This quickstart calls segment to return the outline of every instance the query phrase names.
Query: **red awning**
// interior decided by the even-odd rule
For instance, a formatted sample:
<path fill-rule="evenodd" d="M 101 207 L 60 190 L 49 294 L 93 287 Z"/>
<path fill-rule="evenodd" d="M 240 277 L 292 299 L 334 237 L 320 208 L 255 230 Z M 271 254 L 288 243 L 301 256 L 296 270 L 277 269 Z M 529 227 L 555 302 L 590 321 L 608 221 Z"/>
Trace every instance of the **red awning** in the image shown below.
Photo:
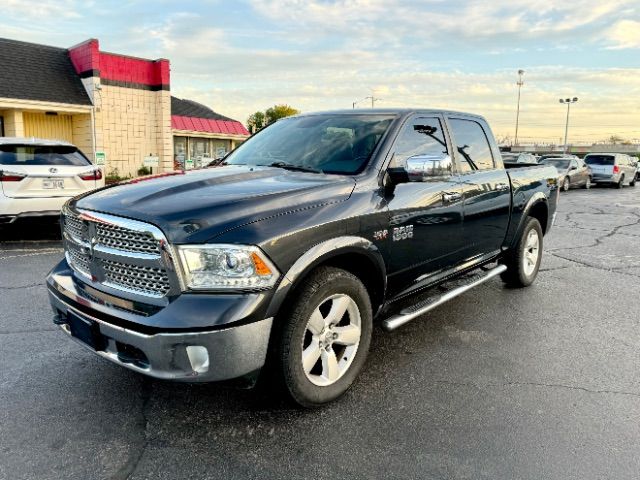
<path fill-rule="evenodd" d="M 246 128 L 240 122 L 234 121 L 227 121 L 172 115 L 172 129 L 177 130 L 183 130 L 207 133 L 214 133 L 249 136 L 250 135 Z"/>

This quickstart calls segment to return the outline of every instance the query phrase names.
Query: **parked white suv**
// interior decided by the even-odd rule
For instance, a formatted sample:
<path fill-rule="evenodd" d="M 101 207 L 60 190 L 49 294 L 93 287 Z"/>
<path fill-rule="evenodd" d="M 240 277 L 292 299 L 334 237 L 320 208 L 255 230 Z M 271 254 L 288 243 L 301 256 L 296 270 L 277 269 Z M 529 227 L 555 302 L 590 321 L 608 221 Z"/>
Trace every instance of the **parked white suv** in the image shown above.
<path fill-rule="evenodd" d="M 31 138 L 22 138 L 0 137 L 0 223 L 11 223 L 20 217 L 59 215 L 62 205 L 70 198 L 82 193 L 104 186 L 103 174 L 99 167 L 94 166 L 74 145 L 64 142 Z"/>

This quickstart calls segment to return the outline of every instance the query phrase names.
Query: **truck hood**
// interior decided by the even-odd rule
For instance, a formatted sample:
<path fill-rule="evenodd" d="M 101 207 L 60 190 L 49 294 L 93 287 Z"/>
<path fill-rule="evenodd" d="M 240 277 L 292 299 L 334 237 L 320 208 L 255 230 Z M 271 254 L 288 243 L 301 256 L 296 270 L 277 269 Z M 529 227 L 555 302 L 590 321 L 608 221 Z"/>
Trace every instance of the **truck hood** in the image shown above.
<path fill-rule="evenodd" d="M 171 243 L 204 243 L 221 234 L 234 228 L 295 210 L 306 209 L 347 200 L 356 185 L 352 177 L 288 171 L 280 168 L 240 166 L 226 166 L 164 176 L 143 178 L 105 188 L 78 198 L 72 203 L 72 207 L 121 216 L 154 224 L 161 228 Z"/>

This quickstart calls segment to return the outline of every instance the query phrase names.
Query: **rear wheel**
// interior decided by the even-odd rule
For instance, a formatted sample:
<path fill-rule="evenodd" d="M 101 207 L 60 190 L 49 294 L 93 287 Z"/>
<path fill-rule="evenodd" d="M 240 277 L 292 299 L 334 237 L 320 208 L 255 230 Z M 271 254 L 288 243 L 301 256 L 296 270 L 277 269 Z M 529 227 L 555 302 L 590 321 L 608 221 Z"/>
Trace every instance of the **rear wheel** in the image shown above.
<path fill-rule="evenodd" d="M 541 263 L 543 243 L 543 234 L 541 226 L 538 220 L 532 217 L 528 217 L 520 237 L 514 249 L 509 251 L 503 262 L 507 266 L 507 270 L 500 276 L 506 284 L 513 287 L 525 287 L 531 285 L 536 277 Z"/>
<path fill-rule="evenodd" d="M 286 393 L 298 404 L 305 407 L 317 407 L 336 399 L 348 390 L 364 365 L 369 348 L 372 329 L 372 310 L 368 292 L 360 280 L 351 273 L 332 267 L 319 267 L 305 282 L 284 322 L 278 342 L 276 357 L 276 373 Z"/>
<path fill-rule="evenodd" d="M 568 177 L 565 177 L 564 181 L 563 179 L 562 190 L 566 192 L 567 191 L 570 189 L 570 181 Z"/>
<path fill-rule="evenodd" d="M 624 180 L 624 175 L 622 175 L 619 181 L 616 185 L 616 188 L 619 189 L 623 188 Z"/>
<path fill-rule="evenodd" d="M 586 189 L 590 189 L 592 185 L 591 183 L 591 179 L 589 176 L 586 180 L 584 187 Z"/>
<path fill-rule="evenodd" d="M 634 187 L 636 184 L 636 180 L 637 180 L 635 176 L 634 176 L 632 181 L 629 184 L 629 186 Z"/>

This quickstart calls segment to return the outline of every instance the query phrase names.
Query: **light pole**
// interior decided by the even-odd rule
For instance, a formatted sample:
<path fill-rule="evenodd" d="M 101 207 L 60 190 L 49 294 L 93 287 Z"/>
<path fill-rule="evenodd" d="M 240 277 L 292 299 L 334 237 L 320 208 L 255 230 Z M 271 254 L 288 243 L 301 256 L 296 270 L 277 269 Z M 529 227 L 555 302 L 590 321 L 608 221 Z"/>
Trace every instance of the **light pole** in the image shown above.
<path fill-rule="evenodd" d="M 572 97 L 574 98 L 559 99 L 559 103 L 563 104 L 567 104 L 567 110 L 565 130 L 564 145 L 563 153 L 567 153 L 567 149 L 568 145 L 567 143 L 568 135 L 568 128 L 569 120 L 570 106 L 572 103 L 576 103 L 578 101 L 578 97 Z"/>
<path fill-rule="evenodd" d="M 516 120 L 515 137 L 514 144 L 517 145 L 518 143 L 518 139 L 519 117 L 520 104 L 521 94 L 521 88 L 524 83 L 522 78 L 525 71 L 521 69 L 518 70 L 519 80 L 517 81 L 518 89 L 517 111 Z"/>

